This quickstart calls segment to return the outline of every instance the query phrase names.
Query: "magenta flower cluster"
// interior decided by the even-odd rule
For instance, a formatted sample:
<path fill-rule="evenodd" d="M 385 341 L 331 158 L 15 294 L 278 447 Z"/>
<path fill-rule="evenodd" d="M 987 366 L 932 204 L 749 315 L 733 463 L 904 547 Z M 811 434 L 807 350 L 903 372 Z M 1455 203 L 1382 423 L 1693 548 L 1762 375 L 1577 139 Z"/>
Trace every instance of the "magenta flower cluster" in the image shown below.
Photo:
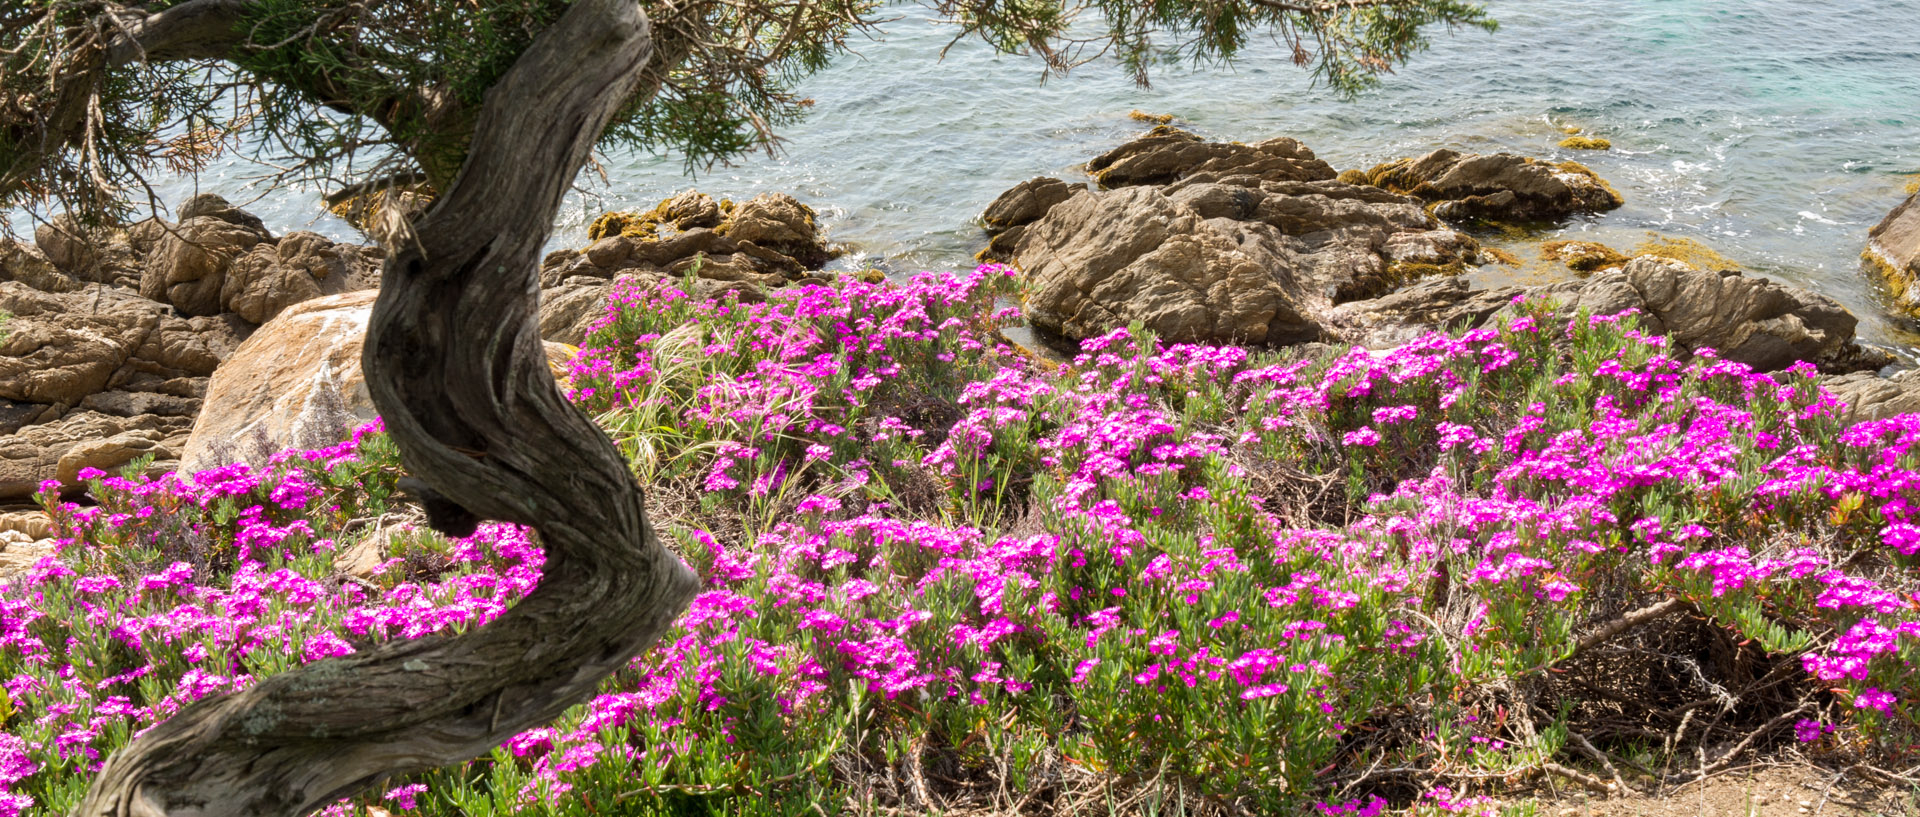
<path fill-rule="evenodd" d="M 932 750 L 1014 787 L 1047 785 L 1049 765 L 1172 777 L 1202 795 L 1323 814 L 1381 814 L 1379 796 L 1332 798 L 1326 781 L 1376 764 L 1425 768 L 1442 781 L 1418 802 L 1449 812 L 1483 808 L 1474 780 L 1542 746 L 1462 691 L 1509 682 L 1562 659 L 1596 611 L 1674 598 L 1801 666 L 1842 700 L 1793 726 L 1800 740 L 1891 740 L 1914 732 L 1913 661 L 1920 653 L 1919 416 L 1851 425 L 1804 369 L 1770 377 L 1705 354 L 1682 360 L 1622 317 L 1574 318 L 1525 303 L 1501 327 L 1427 336 L 1398 349 L 1306 356 L 1158 342 L 1125 329 L 1085 341 L 1072 361 L 1046 361 L 1007 341 L 1009 270 L 989 265 L 968 275 L 799 288 L 759 304 L 696 301 L 670 285 L 620 290 L 571 373 L 572 396 L 633 452 L 648 451 L 651 479 L 690 490 L 719 524 L 666 531 L 707 583 L 672 633 L 559 723 L 514 737 L 483 765 L 397 783 L 383 807 L 437 814 L 605 809 L 675 797 L 749 796 L 767 814 L 852 798 L 846 758 L 887 765 Z M 481 625 L 539 581 L 540 551 L 525 532 L 494 525 L 459 543 L 415 533 L 408 547 L 437 554 L 430 571 L 398 555 L 367 581 L 335 578 L 333 556 L 365 533 L 352 522 L 383 510 L 397 469 L 385 438 L 373 433 L 326 451 L 295 454 L 261 474 L 238 468 L 156 481 L 101 479 L 97 507 L 60 506 L 63 552 L 1 590 L 0 664 L 11 712 L 0 747 L 0 802 L 64 808 L 104 752 L 191 700 L 373 641 Z M 1351 738 L 1418 707 L 1432 722 L 1422 738 L 1355 753 Z"/>

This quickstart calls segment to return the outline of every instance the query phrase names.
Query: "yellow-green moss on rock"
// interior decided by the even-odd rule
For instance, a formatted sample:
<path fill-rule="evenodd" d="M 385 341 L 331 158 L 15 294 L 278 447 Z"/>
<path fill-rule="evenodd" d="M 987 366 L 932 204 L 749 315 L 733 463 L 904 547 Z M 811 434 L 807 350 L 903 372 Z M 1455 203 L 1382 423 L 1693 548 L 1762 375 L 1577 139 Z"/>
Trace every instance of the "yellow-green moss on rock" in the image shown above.
<path fill-rule="evenodd" d="M 1650 255 L 1680 261 L 1698 269 L 1709 270 L 1740 269 L 1741 265 L 1695 239 L 1649 233 L 1649 238 L 1636 245 L 1634 252 L 1635 256 Z"/>
<path fill-rule="evenodd" d="M 1603 244 L 1596 242 L 1576 240 L 1561 240 L 1543 243 L 1540 247 L 1540 253 L 1543 258 L 1560 261 L 1568 268 L 1578 272 L 1590 272 L 1611 267 L 1623 266 L 1630 258 Z"/>
<path fill-rule="evenodd" d="M 1575 135 L 1564 139 L 1558 143 L 1560 147 L 1575 150 L 1598 150 L 1602 151 L 1611 149 L 1611 142 L 1605 138 Z"/>
<path fill-rule="evenodd" d="M 1522 266 L 1522 261 L 1518 256 L 1511 252 L 1501 248 L 1484 246 L 1479 249 L 1479 258 L 1482 264 L 1493 263 L 1516 268 Z"/>

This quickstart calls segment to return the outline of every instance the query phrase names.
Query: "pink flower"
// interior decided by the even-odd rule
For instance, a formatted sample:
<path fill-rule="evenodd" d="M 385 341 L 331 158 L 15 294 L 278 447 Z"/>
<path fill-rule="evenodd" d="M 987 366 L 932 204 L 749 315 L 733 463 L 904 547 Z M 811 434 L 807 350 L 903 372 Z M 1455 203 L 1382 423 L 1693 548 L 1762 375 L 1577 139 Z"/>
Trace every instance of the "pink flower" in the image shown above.
<path fill-rule="evenodd" d="M 1347 446 L 1368 447 L 1378 444 L 1381 440 L 1380 434 L 1371 427 L 1363 427 L 1346 433 L 1343 437 L 1343 441 Z"/>

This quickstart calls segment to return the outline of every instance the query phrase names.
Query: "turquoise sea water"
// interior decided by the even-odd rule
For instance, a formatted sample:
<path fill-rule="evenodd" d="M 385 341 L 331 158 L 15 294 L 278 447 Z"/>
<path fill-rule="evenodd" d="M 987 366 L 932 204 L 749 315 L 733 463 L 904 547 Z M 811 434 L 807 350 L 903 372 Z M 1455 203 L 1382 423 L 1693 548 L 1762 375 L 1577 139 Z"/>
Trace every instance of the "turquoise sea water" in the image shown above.
<path fill-rule="evenodd" d="M 1651 231 L 1697 239 L 1755 271 L 1826 292 L 1859 313 L 1867 338 L 1911 348 L 1920 344 L 1877 310 L 1857 262 L 1869 227 L 1901 200 L 1909 176 L 1920 170 L 1920 0 L 1491 0 L 1500 32 L 1436 33 L 1434 46 L 1370 94 L 1349 102 L 1317 88 L 1274 47 L 1255 48 L 1233 68 L 1163 65 L 1150 89 L 1137 87 L 1116 65 L 1090 64 L 1042 83 L 1039 63 L 965 42 L 937 58 L 951 31 L 913 7 L 801 89 L 818 102 L 810 120 L 790 129 L 780 157 L 751 156 L 689 179 L 678 156 L 608 156 L 609 183 L 572 197 L 556 243 L 577 246 L 591 217 L 606 208 L 644 206 L 687 186 L 737 198 L 768 190 L 786 190 L 819 208 L 832 238 L 857 249 L 842 265 L 877 264 L 891 270 L 966 267 L 985 238 L 970 221 L 999 191 L 1042 173 L 1076 178 L 1074 166 L 1143 130 L 1126 115 L 1133 109 L 1172 114 L 1208 137 L 1252 141 L 1283 134 L 1301 139 L 1338 168 L 1359 167 L 1440 147 L 1578 159 L 1608 178 L 1628 199 L 1625 208 L 1563 229 L 1629 248 Z M 319 211 L 317 191 L 277 190 L 248 205 L 278 230 L 305 228 L 346 237 L 351 229 Z M 229 163 L 199 182 L 237 201 L 255 196 L 243 180 L 253 170 Z M 1567 124 L 1613 141 L 1611 152 L 1574 152 L 1556 147 Z M 185 198 L 191 185 L 178 179 L 162 189 L 169 198 Z"/>

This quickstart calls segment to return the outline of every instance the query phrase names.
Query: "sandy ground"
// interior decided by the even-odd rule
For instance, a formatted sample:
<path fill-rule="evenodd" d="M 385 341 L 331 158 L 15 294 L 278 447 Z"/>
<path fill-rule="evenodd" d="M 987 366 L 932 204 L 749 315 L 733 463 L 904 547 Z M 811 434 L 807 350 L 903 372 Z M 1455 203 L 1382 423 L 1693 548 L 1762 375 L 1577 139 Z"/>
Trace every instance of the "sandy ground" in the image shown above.
<path fill-rule="evenodd" d="M 1766 767 L 1719 775 L 1655 796 L 1640 795 L 1603 800 L 1578 792 L 1563 792 L 1563 797 L 1538 799 L 1538 817 L 1672 817 L 1676 815 L 1706 815 L 1736 817 L 1862 817 L 1869 815 L 1896 817 L 1920 817 L 1920 790 L 1873 786 L 1850 776 L 1833 785 L 1835 772 L 1808 765 Z"/>

